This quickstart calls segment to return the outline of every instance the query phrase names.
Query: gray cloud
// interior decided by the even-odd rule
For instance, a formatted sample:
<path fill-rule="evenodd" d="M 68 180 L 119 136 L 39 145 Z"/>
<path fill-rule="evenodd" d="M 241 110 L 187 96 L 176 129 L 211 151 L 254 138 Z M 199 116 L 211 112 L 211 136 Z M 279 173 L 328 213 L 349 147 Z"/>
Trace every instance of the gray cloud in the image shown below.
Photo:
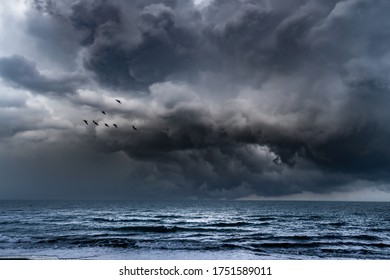
<path fill-rule="evenodd" d="M 74 64 L 91 76 L 88 83 L 74 75 L 46 75 L 32 62 L 20 56 L 0 58 L 0 75 L 7 84 L 37 93 L 57 93 L 80 111 L 72 115 L 76 151 L 86 143 L 106 157 L 119 154 L 126 155 L 126 160 L 115 162 L 126 175 L 109 191 L 139 197 L 154 194 L 159 197 L 182 197 L 235 198 L 253 195 L 278 196 L 305 192 L 324 193 L 349 190 L 360 182 L 385 185 L 389 182 L 390 149 L 387 144 L 389 137 L 389 88 L 388 13 L 390 8 L 386 1 L 337 0 L 285 1 L 216 0 L 199 9 L 190 1 L 145 1 L 97 0 L 60 2 L 53 1 L 35 1 L 39 11 L 58 23 L 48 30 L 39 25 L 31 25 L 28 32 L 42 43 L 47 42 L 51 50 L 62 58 L 55 61 L 61 64 L 65 57 L 74 57 Z M 79 125 L 84 118 L 118 124 L 118 129 Z M 69 42 L 69 52 L 56 43 L 62 38 Z M 63 135 L 73 134 L 68 126 Z M 122 104 L 115 103 L 114 98 L 121 98 Z M 64 117 L 71 112 L 68 108 L 63 111 Z M 108 168 L 108 174 L 114 174 L 114 168 Z M 105 110 L 109 115 L 103 116 L 100 110 Z M 83 91 L 82 84 L 91 91 Z"/>
<path fill-rule="evenodd" d="M 41 73 L 33 62 L 28 60 L 23 57 L 15 55 L 11 57 L 6 57 L 0 58 L 0 76 L 8 83 L 13 86 L 23 88 L 40 93 L 52 93 L 59 94 L 72 93 L 82 85 L 84 79 L 74 75 L 55 77 L 50 77 Z"/>
<path fill-rule="evenodd" d="M 34 45 L 41 50 L 45 50 L 45 56 L 41 58 L 43 60 L 55 65 L 55 66 L 68 72 L 78 70 L 78 59 L 81 48 L 79 44 L 79 37 L 77 33 L 75 33 L 72 27 L 65 23 L 67 19 L 55 14 L 50 14 L 49 8 L 42 8 L 38 10 L 30 9 L 26 15 L 26 31 L 30 36 L 34 38 L 33 47 Z"/>
<path fill-rule="evenodd" d="M 196 29 L 192 29 L 196 24 L 199 16 L 190 1 L 184 2 L 180 1 L 136 1 L 132 2 L 124 1 L 78 1 L 71 6 L 71 13 L 68 18 L 69 22 L 79 34 L 80 44 L 86 47 L 86 54 L 84 58 L 84 66 L 95 74 L 96 79 L 103 85 L 117 89 L 145 89 L 152 83 L 165 80 L 168 76 L 189 71 L 190 64 L 194 64 L 199 56 L 198 49 L 200 44 Z"/>

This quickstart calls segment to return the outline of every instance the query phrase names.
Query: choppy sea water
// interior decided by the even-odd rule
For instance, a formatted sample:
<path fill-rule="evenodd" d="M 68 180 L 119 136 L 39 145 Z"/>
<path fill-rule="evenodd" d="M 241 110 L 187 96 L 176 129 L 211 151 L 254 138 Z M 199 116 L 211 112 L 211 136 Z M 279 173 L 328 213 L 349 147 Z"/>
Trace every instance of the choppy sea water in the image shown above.
<path fill-rule="evenodd" d="M 390 203 L 348 202 L 336 202 L 212 201 L 152 202 L 114 201 L 106 202 L 80 201 L 76 202 L 56 201 L 47 202 L 27 201 L 0 201 L 0 257 L 27 257 L 89 259 L 390 259 Z"/>

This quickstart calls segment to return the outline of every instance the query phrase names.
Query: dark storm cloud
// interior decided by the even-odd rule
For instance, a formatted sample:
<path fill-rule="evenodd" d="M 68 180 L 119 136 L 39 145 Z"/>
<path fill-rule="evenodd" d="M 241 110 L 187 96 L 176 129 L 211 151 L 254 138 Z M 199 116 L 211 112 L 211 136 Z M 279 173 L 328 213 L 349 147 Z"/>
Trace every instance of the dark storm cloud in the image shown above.
<path fill-rule="evenodd" d="M 286 1 L 216 0 L 200 10 L 190 1 L 174 1 L 70 0 L 66 1 L 35 1 L 39 11 L 58 23 L 47 30 L 40 24 L 32 25 L 28 31 L 42 42 L 47 41 L 53 50 L 63 54 L 63 58 L 76 56 L 97 84 L 110 92 L 110 96 L 121 95 L 122 105 L 103 98 L 89 99 L 79 92 L 71 97 L 74 106 L 87 105 L 90 110 L 106 110 L 110 118 L 101 116 L 101 121 L 109 120 L 118 124 L 118 129 L 105 130 L 101 127 L 87 127 L 88 136 L 79 141 L 88 141 L 97 151 L 107 155 L 125 152 L 130 163 L 127 176 L 133 188 L 122 186 L 116 190 L 139 195 L 153 193 L 163 196 L 230 198 L 256 195 L 275 196 L 305 192 L 323 193 L 345 189 L 359 181 L 385 184 L 389 182 L 390 150 L 388 146 L 390 113 L 389 64 L 390 25 L 388 1 L 336 0 Z M 74 77 L 48 77 L 34 63 L 19 56 L 0 59 L 0 75 L 7 83 L 36 92 L 73 93 L 80 89 L 81 80 Z M 63 34 L 70 46 L 67 52 L 46 34 Z"/>
<path fill-rule="evenodd" d="M 388 25 L 383 8 L 389 8 L 388 4 L 382 1 L 376 1 L 376 7 L 363 1 L 291 1 L 295 3 L 287 10 L 278 0 L 267 7 L 261 2 L 244 1 L 239 9 L 230 9 L 231 20 L 227 20 L 222 25 L 210 33 L 227 56 L 227 60 L 234 58 L 233 65 L 243 68 L 244 76 L 254 79 L 257 74 L 261 79 L 260 87 L 270 76 L 281 75 L 292 75 L 304 80 L 303 86 L 295 94 L 301 101 L 296 109 L 293 102 L 285 106 L 289 110 L 298 110 L 310 117 L 324 113 L 315 108 L 309 108 L 304 104 L 308 99 L 315 105 L 320 104 L 330 93 L 314 87 L 327 75 L 332 72 L 339 76 L 346 88 L 339 94 L 346 98 L 345 111 L 349 108 L 352 112 L 345 112 L 340 115 L 341 119 L 337 125 L 347 125 L 318 142 L 318 134 L 323 127 L 315 127 L 316 123 L 301 124 L 309 126 L 301 128 L 313 130 L 308 135 L 302 136 L 299 126 L 293 135 L 267 136 L 276 139 L 266 144 L 286 163 L 290 163 L 294 155 L 300 155 L 329 168 L 359 172 L 370 172 L 377 169 L 385 170 L 389 163 L 389 149 L 384 145 L 389 136 L 387 126 L 382 121 L 390 117 L 381 104 L 389 105 L 387 78 L 383 79 L 383 75 L 366 77 L 344 63 L 363 57 L 374 57 L 378 59 L 386 52 L 383 48 L 387 41 L 388 32 L 383 27 Z M 210 9 L 225 11 L 222 7 L 240 3 L 237 1 L 215 1 Z M 333 48 L 332 52 L 321 49 L 330 43 Z M 364 24 L 365 20 L 376 15 L 369 24 Z M 365 42 L 359 49 L 354 44 Z M 332 113 L 334 109 L 330 106 L 327 113 Z M 355 80 L 351 83 L 350 78 L 353 74 Z M 350 38 L 355 32 L 358 38 Z M 388 71 L 388 65 L 382 69 Z M 362 29 L 370 32 L 361 33 Z M 335 56 L 342 55 L 342 60 Z M 322 96 L 315 96 L 320 92 Z M 323 37 L 317 37 L 320 33 Z M 353 23 L 348 22 L 351 18 Z"/>
<path fill-rule="evenodd" d="M 199 46 L 196 30 L 191 28 L 199 16 L 195 10 L 191 9 L 192 4 L 188 1 L 77 1 L 71 7 L 71 12 L 68 18 L 70 23 L 78 33 L 80 44 L 85 47 L 87 51 L 84 60 L 84 66 L 95 74 L 96 79 L 103 85 L 118 89 L 145 89 L 154 82 L 162 81 L 170 75 L 187 71 L 189 65 L 196 62 L 196 50 Z M 192 22 L 188 25 L 185 21 Z"/>
<path fill-rule="evenodd" d="M 363 46 L 355 51 L 355 41 L 346 33 L 353 32 L 369 17 L 375 15 L 382 18 L 382 8 L 371 8 L 370 14 L 356 15 L 362 12 L 361 1 L 340 2 L 334 1 L 295 1 L 288 10 L 281 2 L 265 5 L 248 1 L 215 1 L 208 9 L 209 14 L 224 14 L 224 18 L 205 27 L 201 39 L 210 42 L 221 54 L 216 58 L 222 60 L 220 71 L 233 78 L 236 84 L 251 84 L 261 88 L 272 82 L 290 82 L 283 76 L 290 75 L 298 82 L 298 86 L 293 83 L 279 89 L 287 92 L 278 94 L 274 114 L 280 116 L 291 114 L 294 119 L 290 127 L 257 122 L 235 127 L 228 123 L 218 123 L 215 117 L 198 107 L 194 110 L 178 109 L 163 117 L 167 127 L 174 126 L 174 131 L 151 136 L 140 136 L 141 140 L 131 146 L 119 146 L 132 157 L 154 160 L 170 161 L 172 166 L 193 166 L 177 155 L 177 151 L 190 151 L 204 160 L 209 155 L 215 153 L 228 154 L 227 158 L 211 157 L 208 162 L 214 169 L 217 180 L 213 181 L 213 176 L 196 176 L 194 167 L 190 173 L 180 168 L 180 172 L 190 178 L 209 178 L 213 186 L 237 186 L 244 182 L 251 186 L 258 184 L 279 186 L 284 185 L 280 189 L 276 187 L 267 192 L 265 187 L 260 187 L 260 193 L 269 195 L 289 192 L 287 186 L 296 180 L 302 189 L 313 183 L 321 188 L 342 185 L 357 179 L 365 179 L 375 181 L 379 178 L 388 180 L 386 173 L 389 167 L 390 151 L 386 144 L 390 134 L 386 125 L 389 115 L 385 108 L 389 103 L 387 79 L 380 73 L 369 73 L 370 63 L 374 63 L 386 52 L 379 45 L 386 44 L 384 29 L 364 27 L 372 33 L 359 35 L 358 41 L 377 40 L 376 48 L 382 52 L 372 53 L 372 46 Z M 266 163 L 258 162 L 258 169 L 250 169 L 241 153 L 249 144 L 266 147 L 275 154 L 274 162 L 293 167 L 299 159 L 307 160 L 325 173 L 304 183 L 296 178 L 278 182 L 264 180 L 258 176 L 270 168 Z M 246 171 L 237 175 L 229 168 L 229 164 L 236 164 Z M 322 84 L 335 83 L 341 88 L 321 88 Z M 346 25 L 345 17 L 357 20 L 354 25 Z M 342 99 L 341 105 L 332 106 L 334 99 Z M 247 112 L 249 122 L 257 112 Z M 340 31 L 335 22 L 341 21 L 343 27 Z M 236 114 L 241 114 L 245 108 L 236 108 Z M 334 38 L 339 38 L 339 46 L 333 45 Z M 326 50 L 324 46 L 332 44 L 333 50 Z M 388 65 L 381 65 L 384 71 L 388 71 Z M 363 61 L 368 56 L 372 61 Z M 341 60 L 334 54 L 343 56 Z M 385 8 L 386 3 L 379 1 Z M 376 40 L 375 32 L 380 39 Z"/>
<path fill-rule="evenodd" d="M 15 87 L 18 87 L 30 90 L 34 92 L 43 93 L 52 93 L 57 94 L 72 93 L 79 88 L 83 81 L 83 79 L 76 76 L 50 77 L 43 74 L 38 70 L 34 62 L 30 61 L 23 57 L 15 55 L 11 57 L 4 57 L 0 58 L 0 77 L 6 82 Z"/>
<path fill-rule="evenodd" d="M 40 7 L 38 10 L 34 9 L 29 10 L 26 17 L 27 18 L 26 31 L 35 39 L 35 43 L 37 47 L 45 51 L 44 60 L 48 60 L 56 65 L 69 71 L 73 71 L 77 66 L 78 52 L 82 49 L 78 42 L 79 38 L 78 34 L 74 32 L 73 28 L 67 24 L 65 24 L 66 20 L 63 16 L 55 14 L 51 14 L 50 10 L 53 4 L 52 4 L 47 7 Z"/>

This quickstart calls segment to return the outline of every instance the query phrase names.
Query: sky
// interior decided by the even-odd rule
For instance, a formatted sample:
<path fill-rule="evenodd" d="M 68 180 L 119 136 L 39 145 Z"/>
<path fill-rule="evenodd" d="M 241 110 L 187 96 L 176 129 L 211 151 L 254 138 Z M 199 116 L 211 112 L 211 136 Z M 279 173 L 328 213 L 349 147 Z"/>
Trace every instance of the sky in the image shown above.
<path fill-rule="evenodd" d="M 223 199 L 366 200 L 390 201 L 390 47 L 390 2 L 386 0 L 187 0 L 15 0 L 0 3 L 0 198 L 113 198 L 136 199 Z"/>

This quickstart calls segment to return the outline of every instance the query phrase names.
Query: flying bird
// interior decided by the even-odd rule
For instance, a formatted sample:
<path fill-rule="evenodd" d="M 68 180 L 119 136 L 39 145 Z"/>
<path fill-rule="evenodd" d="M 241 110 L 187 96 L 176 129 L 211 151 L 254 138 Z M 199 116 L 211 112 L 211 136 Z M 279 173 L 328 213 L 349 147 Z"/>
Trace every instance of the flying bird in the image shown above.
<path fill-rule="evenodd" d="M 93 123 L 98 126 L 99 125 L 98 122 L 97 122 L 93 120 Z"/>
<path fill-rule="evenodd" d="M 138 130 L 137 129 L 133 124 L 132 127 L 134 130 Z"/>
<path fill-rule="evenodd" d="M 121 101 L 117 99 L 115 99 L 120 105 L 121 103 Z"/>
<path fill-rule="evenodd" d="M 84 121 L 86 125 L 88 125 L 88 121 L 86 120 L 82 120 Z"/>
<path fill-rule="evenodd" d="M 105 125 L 106 127 L 110 127 L 109 126 L 106 122 Z"/>
<path fill-rule="evenodd" d="M 105 115 L 106 115 L 105 111 L 100 111 Z"/>
<path fill-rule="evenodd" d="M 116 128 L 118 128 L 116 124 L 114 124 L 112 125 Z"/>

